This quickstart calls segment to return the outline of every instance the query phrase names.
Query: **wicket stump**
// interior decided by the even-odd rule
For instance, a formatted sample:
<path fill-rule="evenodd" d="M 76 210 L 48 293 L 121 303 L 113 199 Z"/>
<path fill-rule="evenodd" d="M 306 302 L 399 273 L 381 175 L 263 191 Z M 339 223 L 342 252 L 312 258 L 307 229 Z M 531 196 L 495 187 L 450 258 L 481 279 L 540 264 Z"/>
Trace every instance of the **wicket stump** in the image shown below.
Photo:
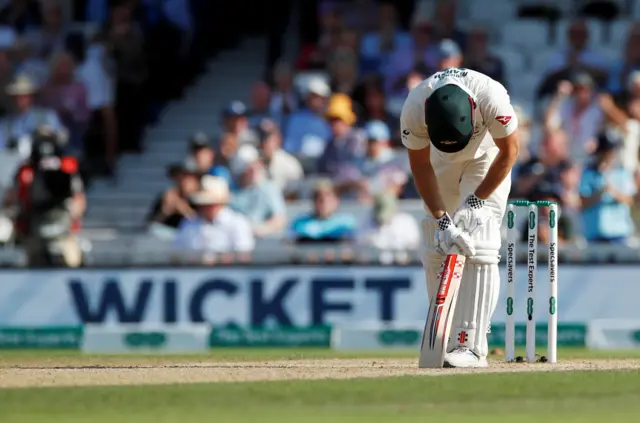
<path fill-rule="evenodd" d="M 528 208 L 527 225 L 528 230 L 527 241 L 527 278 L 526 319 L 526 361 L 531 362 L 536 362 L 536 354 L 535 350 L 536 338 L 535 304 L 536 300 L 537 269 L 538 225 L 538 207 L 549 207 L 549 237 L 548 260 L 549 281 L 548 290 L 548 301 L 547 358 L 550 363 L 557 363 L 557 255 L 558 235 L 557 220 L 558 207 L 556 202 L 516 200 L 508 203 L 507 212 L 507 285 L 505 347 L 506 362 L 515 361 L 515 340 L 516 336 L 515 305 L 515 299 L 516 267 L 516 246 L 518 242 L 518 231 L 516 227 L 516 207 L 524 207 Z"/>

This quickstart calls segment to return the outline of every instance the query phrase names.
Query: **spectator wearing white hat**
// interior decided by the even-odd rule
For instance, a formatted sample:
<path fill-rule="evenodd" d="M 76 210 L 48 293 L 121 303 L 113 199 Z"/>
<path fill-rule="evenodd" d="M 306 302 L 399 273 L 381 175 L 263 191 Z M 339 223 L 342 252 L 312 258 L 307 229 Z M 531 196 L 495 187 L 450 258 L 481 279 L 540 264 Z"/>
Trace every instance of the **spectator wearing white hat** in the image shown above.
<path fill-rule="evenodd" d="M 33 80 L 27 76 L 19 75 L 6 88 L 6 93 L 12 97 L 14 104 L 15 112 L 4 118 L 0 123 L 0 149 L 10 148 L 14 147 L 23 158 L 29 157 L 31 153 L 31 140 L 30 136 L 39 126 L 47 126 L 56 132 L 66 135 L 67 132 L 61 123 L 56 113 L 49 109 L 39 108 L 35 106 L 35 96 L 38 92 L 39 88 Z"/>
<path fill-rule="evenodd" d="M 246 253 L 252 251 L 255 246 L 255 241 L 250 224 L 244 216 L 231 210 L 228 206 L 230 194 L 228 185 L 224 179 L 212 176 L 203 176 L 202 181 L 202 189 L 190 196 L 190 201 L 197 211 L 198 217 L 190 220 L 186 220 L 180 225 L 174 246 L 177 250 L 216 253 Z"/>
<path fill-rule="evenodd" d="M 304 106 L 299 110 L 291 114 L 288 120 L 285 132 L 284 149 L 288 152 L 300 157 L 311 158 L 317 158 L 321 156 L 325 147 L 332 135 L 330 125 L 325 119 L 324 114 L 328 98 L 331 94 L 330 88 L 326 81 L 320 78 L 313 78 L 309 82 L 305 90 L 305 99 Z"/>
<path fill-rule="evenodd" d="M 257 149 L 250 145 L 244 145 L 239 148 L 236 156 L 232 159 L 230 167 L 233 175 L 238 178 L 238 188 L 230 205 L 233 209 L 247 216 L 253 228 L 253 233 L 258 237 L 266 237 L 280 234 L 286 223 L 286 214 L 284 198 L 282 192 L 276 184 L 268 179 L 264 164 Z"/>

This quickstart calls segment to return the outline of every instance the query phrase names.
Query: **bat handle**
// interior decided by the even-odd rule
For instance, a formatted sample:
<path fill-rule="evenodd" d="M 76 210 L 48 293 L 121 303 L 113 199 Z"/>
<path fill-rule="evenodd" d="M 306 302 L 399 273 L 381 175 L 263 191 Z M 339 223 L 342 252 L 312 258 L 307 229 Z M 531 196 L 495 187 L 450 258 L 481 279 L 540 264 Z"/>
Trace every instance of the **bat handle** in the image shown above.
<path fill-rule="evenodd" d="M 462 251 L 461 250 L 458 246 L 454 244 L 449 250 L 448 254 L 453 254 L 462 255 Z"/>

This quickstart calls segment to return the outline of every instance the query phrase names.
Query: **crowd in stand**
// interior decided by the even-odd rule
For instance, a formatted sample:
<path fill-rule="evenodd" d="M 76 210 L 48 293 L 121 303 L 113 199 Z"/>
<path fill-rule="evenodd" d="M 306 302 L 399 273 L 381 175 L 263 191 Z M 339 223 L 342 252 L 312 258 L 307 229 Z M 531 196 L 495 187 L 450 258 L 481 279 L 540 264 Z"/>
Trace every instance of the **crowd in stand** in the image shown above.
<path fill-rule="evenodd" d="M 222 111 L 223 131 L 219 134 L 194 134 L 187 160 L 170 168 L 177 185 L 159 196 L 148 220 L 177 229 L 180 248 L 220 251 L 248 251 L 264 239 L 283 239 L 293 242 L 343 243 L 393 249 L 416 248 L 420 228 L 414 217 L 400 212 L 398 205 L 403 199 L 417 198 L 399 136 L 398 115 L 408 91 L 437 70 L 462 67 L 482 71 L 510 88 L 519 78 L 508 78 L 509 70 L 498 51 L 491 49 L 493 29 L 480 26 L 458 26 L 456 1 L 437 2 L 432 10 L 415 10 L 408 27 L 401 26 L 394 2 L 349 1 L 320 2 L 317 16 L 320 33 L 316 42 L 303 44 L 295 61 L 277 61 L 266 80 L 256 81 L 250 90 L 248 105 L 235 100 Z M 632 215 L 638 180 L 638 130 L 640 81 L 639 26 L 631 25 L 622 63 L 612 63 L 590 48 L 588 26 L 578 18 L 567 28 L 567 43 L 550 58 L 545 75 L 540 75 L 538 94 L 533 107 L 512 96 L 518 115 L 523 154 L 514 170 L 512 196 L 516 198 L 555 200 L 562 206 L 560 242 L 594 241 L 630 245 L 635 232 Z M 310 184 L 312 209 L 287 221 L 288 201 L 303 197 Z M 341 205 L 354 204 L 371 211 L 364 220 L 343 211 Z M 207 175 L 200 186 L 196 182 L 201 175 Z"/>
<path fill-rule="evenodd" d="M 495 45 L 500 36 L 493 27 L 459 22 L 460 10 L 456 1 L 431 1 L 432 8 L 406 7 L 413 2 L 361 1 L 315 1 L 317 37 L 305 37 L 294 60 L 277 59 L 265 77 L 240 96 L 249 102 L 232 101 L 220 113 L 222 131 L 212 134 L 193 132 L 185 159 L 167 169 L 175 185 L 159 195 L 147 218 L 156 234 L 170 234 L 182 248 L 246 252 L 262 241 L 341 243 L 399 249 L 416 248 L 420 226 L 413 216 L 401 212 L 403 199 L 417 199 L 399 132 L 398 115 L 408 91 L 434 72 L 447 68 L 467 68 L 486 73 L 516 94 L 522 91 L 507 54 Z M 116 175 L 117 156 L 123 152 L 142 153 L 144 128 L 155 121 L 164 104 L 180 97 L 187 83 L 199 72 L 212 49 L 208 40 L 225 38 L 226 31 L 211 23 L 213 4 L 206 0 L 8 0 L 0 3 L 0 96 L 0 148 L 22 159 L 30 154 L 29 133 L 42 124 L 64 135 L 66 153 L 79 157 L 85 179 Z M 624 45 L 616 46 L 620 61 L 593 47 L 588 21 L 575 18 L 566 29 L 566 40 L 547 61 L 545 73 L 539 75 L 535 99 L 511 95 L 517 110 L 523 152 L 513 174 L 513 198 L 559 200 L 562 210 L 562 242 L 591 241 L 628 244 L 633 242 L 640 129 L 640 25 L 630 24 Z M 547 8 L 523 10 L 522 17 L 574 19 Z M 311 199 L 312 209 L 293 218 L 288 210 L 295 199 Z M 270 45 L 268 63 L 280 49 Z M 353 206 L 367 213 L 348 213 Z"/>
<path fill-rule="evenodd" d="M 140 153 L 144 147 L 142 143 L 144 128 L 154 121 L 165 103 L 180 96 L 187 83 L 201 68 L 208 53 L 202 40 L 207 34 L 198 30 L 200 22 L 196 20 L 199 4 L 206 17 L 207 2 L 199 0 L 173 0 L 157 2 L 145 0 L 9 0 L 0 2 L 0 113 L 0 149 L 17 153 L 18 158 L 29 157 L 30 135 L 38 126 L 49 126 L 64 135 L 66 152 L 80 158 L 85 179 L 114 175 L 118 156 L 122 153 Z"/>
<path fill-rule="evenodd" d="M 168 102 L 180 98 L 189 82 L 204 69 L 205 61 L 218 50 L 234 42 L 234 30 L 225 30 L 223 34 L 212 25 L 222 20 L 224 8 L 204 0 L 0 0 L 0 188 L 2 208 L 0 212 L 0 243 L 18 245 L 24 249 L 31 265 L 41 262 L 46 247 L 40 226 L 57 225 L 62 235 L 53 240 L 66 250 L 79 250 L 77 234 L 82 229 L 82 218 L 86 208 L 85 186 L 97 178 L 116 179 L 118 157 L 124 153 L 139 154 L 144 151 L 144 129 L 156 121 L 159 113 Z M 73 174 L 71 192 L 64 187 L 62 174 Z M 59 175 L 51 176 L 53 165 L 49 156 L 54 156 Z M 83 260 L 73 260 L 75 266 Z"/>

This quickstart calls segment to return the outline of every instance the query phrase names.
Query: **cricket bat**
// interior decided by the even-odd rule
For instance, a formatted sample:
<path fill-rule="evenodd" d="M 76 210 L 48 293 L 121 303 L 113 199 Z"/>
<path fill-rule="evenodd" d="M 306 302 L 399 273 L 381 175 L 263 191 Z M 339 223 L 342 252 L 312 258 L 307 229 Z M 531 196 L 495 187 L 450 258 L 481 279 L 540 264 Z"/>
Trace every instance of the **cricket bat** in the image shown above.
<path fill-rule="evenodd" d="M 455 310 L 459 288 L 466 259 L 456 248 L 446 256 L 441 266 L 440 281 L 437 293 L 430 301 L 429 309 L 422 339 L 419 363 L 419 368 L 439 368 L 443 367 L 453 315 Z"/>

